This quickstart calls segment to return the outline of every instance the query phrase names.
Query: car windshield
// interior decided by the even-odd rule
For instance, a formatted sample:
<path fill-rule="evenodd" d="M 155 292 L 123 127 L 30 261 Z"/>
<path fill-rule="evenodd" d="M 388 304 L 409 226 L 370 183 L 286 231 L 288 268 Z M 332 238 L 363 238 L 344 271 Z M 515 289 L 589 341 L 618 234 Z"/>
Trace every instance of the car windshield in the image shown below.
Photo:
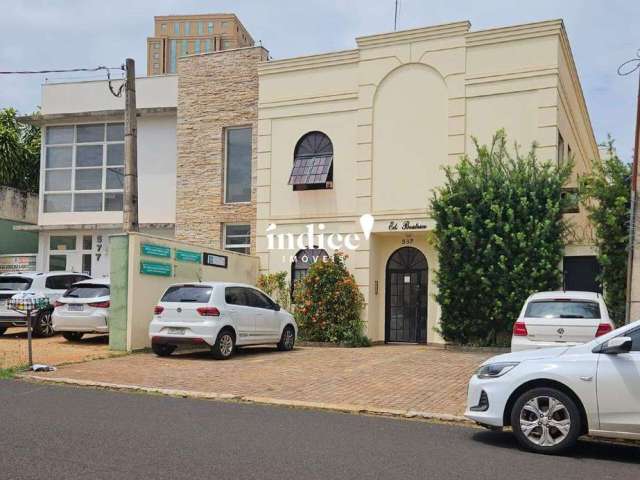
<path fill-rule="evenodd" d="M 187 285 L 180 286 L 172 286 L 166 291 L 161 300 L 163 302 L 184 302 L 203 303 L 207 303 L 211 296 L 213 288 L 209 286 Z"/>
<path fill-rule="evenodd" d="M 534 318 L 573 318 L 596 319 L 600 319 L 600 309 L 597 302 L 576 300 L 562 300 L 533 301 L 529 303 L 525 312 L 525 317 Z"/>
<path fill-rule="evenodd" d="M 0 277 L 0 291 L 24 291 L 30 288 L 32 283 L 32 279 L 27 278 L 23 277 Z"/>
<path fill-rule="evenodd" d="M 98 297 L 109 296 L 110 291 L 108 286 L 100 285 L 87 284 L 72 286 L 63 296 L 66 298 L 94 298 Z"/>

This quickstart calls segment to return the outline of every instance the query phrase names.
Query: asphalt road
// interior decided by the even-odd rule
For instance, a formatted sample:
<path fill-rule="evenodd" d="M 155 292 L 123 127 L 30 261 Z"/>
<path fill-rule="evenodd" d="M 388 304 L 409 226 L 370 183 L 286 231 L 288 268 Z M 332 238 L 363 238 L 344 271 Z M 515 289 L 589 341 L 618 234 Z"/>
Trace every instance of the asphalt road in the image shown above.
<path fill-rule="evenodd" d="M 44 385 L 14 381 L 0 381 L 0 479 L 163 479 L 194 478 L 269 479 L 414 479 L 559 479 L 640 479 L 640 447 L 583 441 L 570 456 L 552 457 L 530 454 L 519 450 L 508 433 L 497 433 L 471 428 L 414 421 L 287 408 L 208 401 Z"/>

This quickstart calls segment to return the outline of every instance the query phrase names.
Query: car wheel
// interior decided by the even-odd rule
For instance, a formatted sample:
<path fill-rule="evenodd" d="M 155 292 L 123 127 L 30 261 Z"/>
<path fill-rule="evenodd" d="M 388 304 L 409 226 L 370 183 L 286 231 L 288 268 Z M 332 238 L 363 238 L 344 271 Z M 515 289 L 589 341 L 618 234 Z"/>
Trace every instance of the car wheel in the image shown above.
<path fill-rule="evenodd" d="M 292 326 L 288 325 L 284 329 L 282 333 L 280 341 L 277 345 L 278 351 L 289 351 L 294 348 L 295 340 L 295 331 Z"/>
<path fill-rule="evenodd" d="M 219 333 L 215 343 L 212 348 L 212 353 L 214 358 L 221 360 L 225 360 L 231 358 L 235 350 L 235 336 L 231 330 L 225 329 Z"/>
<path fill-rule="evenodd" d="M 0 336 L 1 336 L 6 332 L 7 328 L 8 327 L 0 327 Z"/>
<path fill-rule="evenodd" d="M 152 344 L 152 350 L 157 356 L 164 357 L 169 356 L 176 350 L 176 346 L 172 345 L 164 344 Z"/>
<path fill-rule="evenodd" d="M 54 336 L 55 332 L 53 328 L 52 317 L 52 311 L 45 311 L 37 314 L 34 322 L 32 319 L 32 324 L 33 332 L 34 336 L 39 337 L 49 337 Z"/>
<path fill-rule="evenodd" d="M 536 388 L 522 394 L 516 401 L 511 414 L 511 423 L 513 431 L 520 445 L 527 449 L 538 453 L 549 454 L 559 453 L 574 446 L 581 432 L 581 423 L 580 412 L 574 400 L 561 391 L 553 388 Z"/>
<path fill-rule="evenodd" d="M 62 335 L 66 340 L 72 342 L 76 342 L 81 340 L 84 334 L 81 332 L 63 332 Z"/>

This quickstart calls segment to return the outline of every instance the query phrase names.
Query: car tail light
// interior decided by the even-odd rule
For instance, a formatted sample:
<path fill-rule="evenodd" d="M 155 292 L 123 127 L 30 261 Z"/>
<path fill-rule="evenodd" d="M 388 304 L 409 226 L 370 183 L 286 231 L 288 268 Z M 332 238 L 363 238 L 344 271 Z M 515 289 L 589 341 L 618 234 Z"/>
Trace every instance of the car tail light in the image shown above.
<path fill-rule="evenodd" d="M 54 303 L 54 309 L 60 307 L 64 305 L 63 303 L 57 300 Z"/>
<path fill-rule="evenodd" d="M 204 316 L 218 316 L 220 315 L 220 311 L 215 307 L 200 307 L 196 309 L 199 315 Z"/>
<path fill-rule="evenodd" d="M 607 323 L 602 323 L 598 325 L 598 328 L 595 336 L 598 337 L 606 334 L 612 331 L 613 329 L 611 325 Z"/>
<path fill-rule="evenodd" d="M 87 304 L 91 307 L 100 308 L 109 308 L 110 306 L 110 301 L 103 301 L 101 302 L 95 302 Z"/>
<path fill-rule="evenodd" d="M 164 307 L 158 305 L 154 307 L 154 313 L 155 315 L 159 315 L 164 311 Z"/>
<path fill-rule="evenodd" d="M 515 322 L 513 326 L 513 335 L 516 336 L 528 336 L 528 333 L 525 322 Z"/>

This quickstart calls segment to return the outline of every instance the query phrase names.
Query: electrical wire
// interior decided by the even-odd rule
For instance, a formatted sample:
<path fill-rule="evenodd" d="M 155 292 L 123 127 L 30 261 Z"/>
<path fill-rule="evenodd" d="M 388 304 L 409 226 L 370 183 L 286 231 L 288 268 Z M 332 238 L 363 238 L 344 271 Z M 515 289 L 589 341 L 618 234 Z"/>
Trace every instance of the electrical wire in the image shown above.
<path fill-rule="evenodd" d="M 640 69 L 640 48 L 636 53 L 636 57 L 629 60 L 623 63 L 619 66 L 617 71 L 618 75 L 623 76 L 629 75 L 639 69 Z"/>
<path fill-rule="evenodd" d="M 0 71 L 0 75 L 25 75 L 36 74 L 59 73 L 82 72 L 95 72 L 103 70 L 106 72 L 108 87 L 112 95 L 116 97 L 121 97 L 126 82 L 124 81 L 116 88 L 113 87 L 111 76 L 111 70 L 119 70 L 126 71 L 124 64 L 119 67 L 109 67 L 102 65 L 92 68 L 57 69 L 51 70 L 29 70 L 7 71 Z"/>

